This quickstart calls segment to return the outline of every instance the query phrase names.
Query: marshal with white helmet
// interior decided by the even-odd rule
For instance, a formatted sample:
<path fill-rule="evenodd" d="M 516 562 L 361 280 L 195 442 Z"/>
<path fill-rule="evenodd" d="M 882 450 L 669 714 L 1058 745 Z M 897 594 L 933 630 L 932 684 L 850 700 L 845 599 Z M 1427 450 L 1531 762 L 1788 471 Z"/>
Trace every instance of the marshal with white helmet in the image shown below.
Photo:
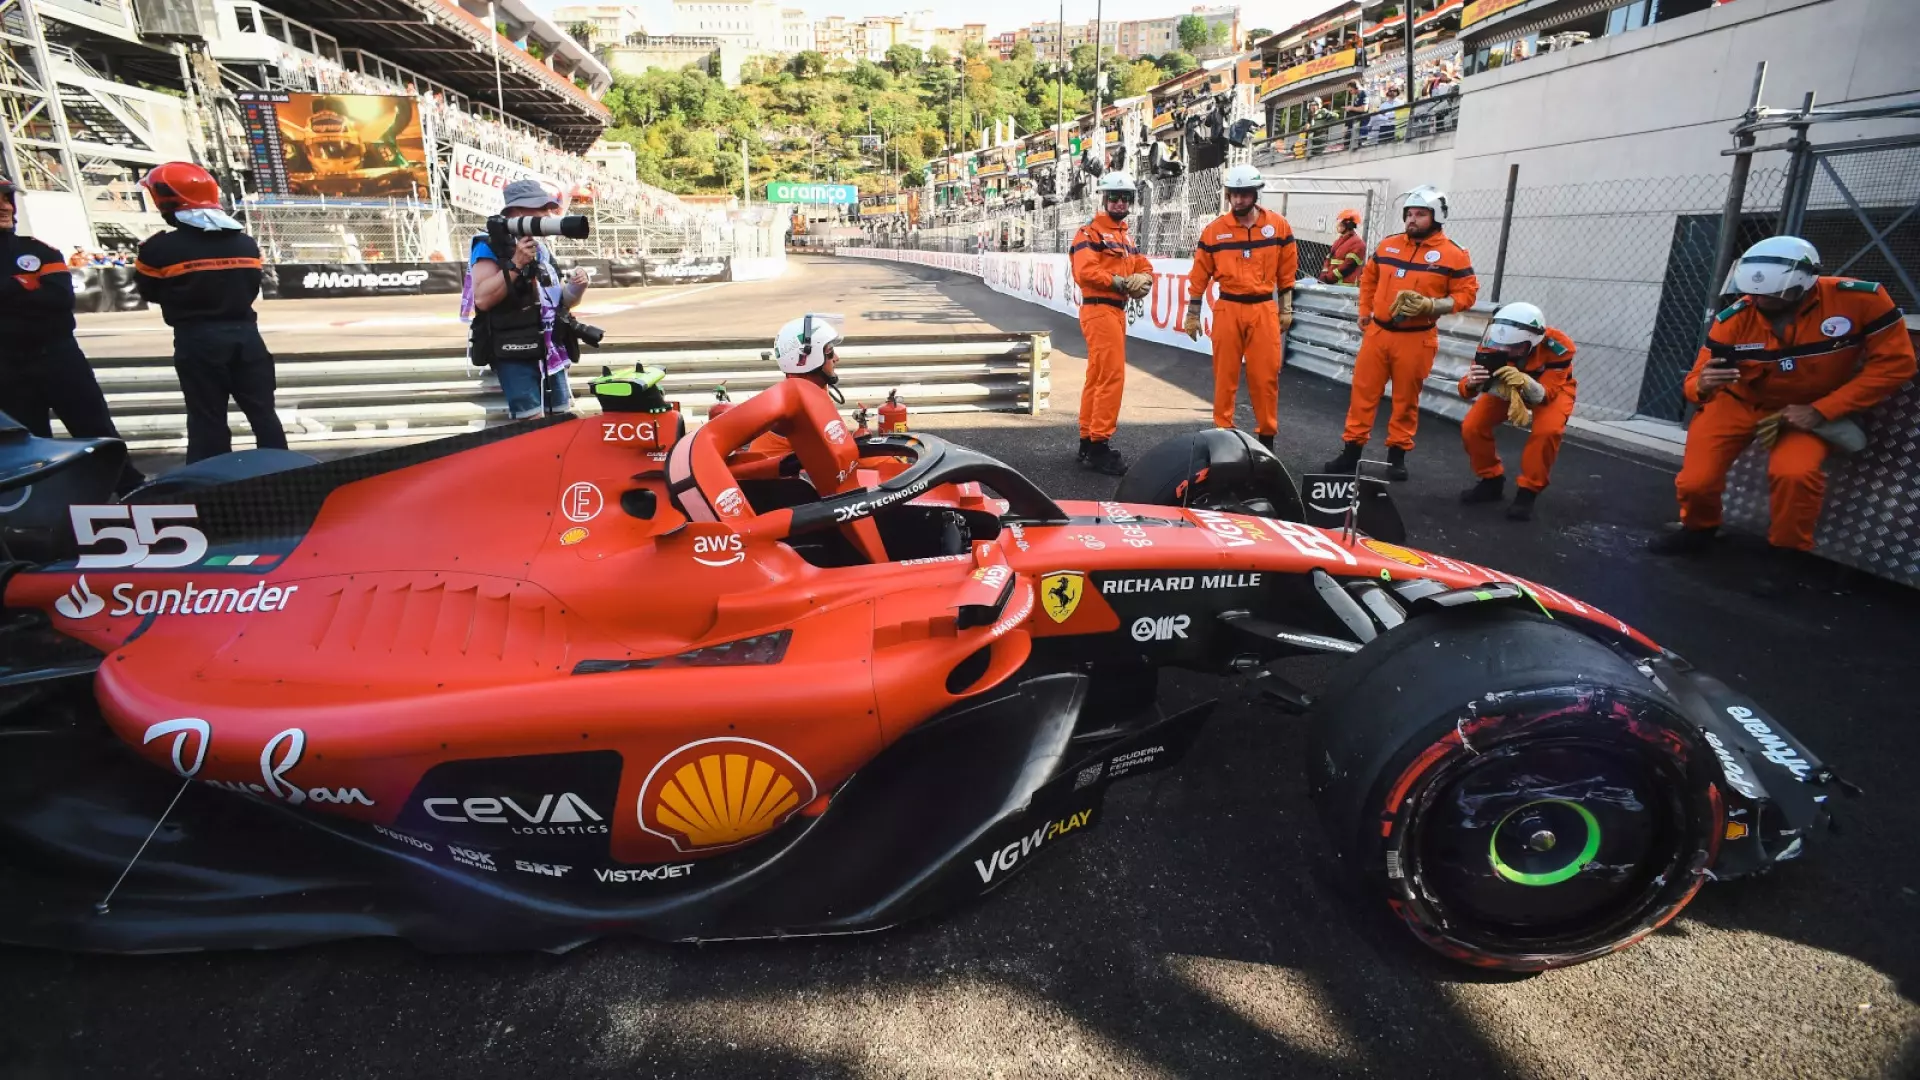
<path fill-rule="evenodd" d="M 1462 442 L 1479 482 L 1460 493 L 1462 503 L 1499 502 L 1505 494 L 1505 470 L 1495 443 L 1495 432 L 1503 422 L 1529 431 L 1515 498 L 1506 515 L 1513 520 L 1530 521 L 1538 495 L 1546 488 L 1578 390 L 1571 369 L 1576 348 L 1570 336 L 1547 326 L 1542 310 L 1531 303 L 1517 302 L 1501 306 L 1490 320 L 1472 364 L 1456 386 L 1460 396 L 1473 403 L 1462 423 Z"/>
<path fill-rule="evenodd" d="M 1735 263 L 1721 293 L 1773 297 L 1790 302 L 1800 300 L 1817 281 L 1821 270 L 1818 252 L 1811 243 L 1799 237 L 1775 236 L 1760 241 L 1745 251 Z"/>

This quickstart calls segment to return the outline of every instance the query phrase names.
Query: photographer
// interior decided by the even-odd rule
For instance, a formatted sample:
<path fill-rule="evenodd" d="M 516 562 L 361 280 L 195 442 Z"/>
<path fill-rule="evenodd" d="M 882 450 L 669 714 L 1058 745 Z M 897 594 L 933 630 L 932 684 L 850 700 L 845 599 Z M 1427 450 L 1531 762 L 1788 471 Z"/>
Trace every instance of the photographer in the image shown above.
<path fill-rule="evenodd" d="M 491 366 L 498 377 L 513 421 L 568 410 L 572 397 L 566 374 L 573 352 L 567 340 L 555 340 L 556 321 L 560 322 L 562 339 L 573 320 L 563 314 L 578 304 L 588 289 L 585 269 L 575 269 L 564 283 L 550 253 L 534 236 L 510 236 L 506 222 L 521 218 L 560 216 L 560 199 L 537 180 L 523 179 L 506 184 L 502 214 L 489 222 L 488 232 L 474 236 L 469 264 L 474 316 L 469 356 L 475 365 Z"/>

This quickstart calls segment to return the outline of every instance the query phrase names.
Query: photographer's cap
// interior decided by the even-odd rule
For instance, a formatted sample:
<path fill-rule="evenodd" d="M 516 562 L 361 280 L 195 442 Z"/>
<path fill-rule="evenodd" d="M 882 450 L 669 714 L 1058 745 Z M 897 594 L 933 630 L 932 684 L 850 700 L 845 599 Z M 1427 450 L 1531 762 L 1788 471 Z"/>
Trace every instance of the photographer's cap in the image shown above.
<path fill-rule="evenodd" d="M 510 181 L 503 189 L 503 209 L 522 208 L 539 210 L 551 206 L 559 207 L 561 203 L 558 193 L 538 180 L 528 178 Z"/>

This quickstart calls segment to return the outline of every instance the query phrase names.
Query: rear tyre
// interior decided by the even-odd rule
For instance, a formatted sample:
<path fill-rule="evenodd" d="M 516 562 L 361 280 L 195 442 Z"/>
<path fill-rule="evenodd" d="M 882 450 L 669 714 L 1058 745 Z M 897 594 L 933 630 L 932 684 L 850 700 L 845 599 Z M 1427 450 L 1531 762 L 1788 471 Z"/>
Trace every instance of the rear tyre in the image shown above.
<path fill-rule="evenodd" d="M 1282 462 L 1255 438 L 1239 430 L 1214 428 L 1165 440 L 1146 452 L 1128 469 L 1113 495 L 1118 502 L 1198 508 L 1304 522 L 1305 510 L 1296 483 Z"/>
<path fill-rule="evenodd" d="M 1309 786 L 1335 848 L 1368 897 L 1377 897 L 1423 943 L 1451 959 L 1482 968 L 1528 973 L 1580 963 L 1632 945 L 1677 915 L 1702 885 L 1726 824 L 1713 755 L 1667 697 L 1627 661 L 1583 634 L 1533 612 L 1496 608 L 1415 619 L 1373 641 L 1340 672 L 1309 714 Z"/>

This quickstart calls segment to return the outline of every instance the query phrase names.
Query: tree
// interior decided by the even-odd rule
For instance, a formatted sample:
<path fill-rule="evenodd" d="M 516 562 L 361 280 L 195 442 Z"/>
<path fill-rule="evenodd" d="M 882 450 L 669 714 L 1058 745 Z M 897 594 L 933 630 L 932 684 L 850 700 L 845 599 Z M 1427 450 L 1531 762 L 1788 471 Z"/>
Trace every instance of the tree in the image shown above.
<path fill-rule="evenodd" d="M 1255 43 L 1271 36 L 1274 32 L 1267 28 L 1261 27 L 1248 31 L 1245 42 L 1245 47 L 1251 49 Z"/>
<path fill-rule="evenodd" d="M 890 87 L 891 81 L 883 69 L 867 60 L 861 59 L 848 77 L 848 81 L 855 86 L 874 91 L 884 90 Z"/>
<path fill-rule="evenodd" d="M 1015 62 L 1026 62 L 1031 63 L 1035 58 L 1035 51 L 1030 41 L 1017 41 L 1013 50 L 1011 59 Z"/>
<path fill-rule="evenodd" d="M 923 63 L 922 53 L 917 47 L 906 43 L 899 43 L 888 48 L 885 55 L 885 64 L 897 75 L 904 75 L 920 71 Z"/>
<path fill-rule="evenodd" d="M 1206 45 L 1208 38 L 1208 28 L 1206 20 L 1197 15 L 1189 14 L 1180 19 L 1176 28 L 1177 37 L 1183 50 L 1190 53 L 1197 51 Z"/>
<path fill-rule="evenodd" d="M 1113 80 L 1115 99 L 1143 94 L 1165 79 L 1160 70 L 1155 64 L 1145 61 L 1119 64 Z"/>
<path fill-rule="evenodd" d="M 935 44 L 928 49 L 926 56 L 928 63 L 937 66 L 944 67 L 951 63 L 951 54 L 943 45 Z"/>
<path fill-rule="evenodd" d="M 1213 23 L 1208 30 L 1208 43 L 1211 47 L 1218 48 L 1225 45 L 1228 41 L 1230 34 L 1229 27 L 1223 23 Z"/>
<path fill-rule="evenodd" d="M 594 31 L 593 23 L 582 20 L 570 23 L 567 28 L 567 34 L 584 48 L 590 48 Z"/>
<path fill-rule="evenodd" d="M 985 55 L 985 49 L 983 43 L 972 41 L 968 41 L 963 44 L 962 53 L 964 58 L 970 62 L 981 60 Z"/>
<path fill-rule="evenodd" d="M 1164 54 L 1157 59 L 1156 64 L 1164 74 L 1164 78 L 1170 78 L 1191 70 L 1198 66 L 1194 57 L 1187 52 L 1176 50 Z"/>
<path fill-rule="evenodd" d="M 815 50 L 805 50 L 796 54 L 790 64 L 790 68 L 796 76 L 803 78 L 816 77 L 826 70 L 826 56 Z"/>

